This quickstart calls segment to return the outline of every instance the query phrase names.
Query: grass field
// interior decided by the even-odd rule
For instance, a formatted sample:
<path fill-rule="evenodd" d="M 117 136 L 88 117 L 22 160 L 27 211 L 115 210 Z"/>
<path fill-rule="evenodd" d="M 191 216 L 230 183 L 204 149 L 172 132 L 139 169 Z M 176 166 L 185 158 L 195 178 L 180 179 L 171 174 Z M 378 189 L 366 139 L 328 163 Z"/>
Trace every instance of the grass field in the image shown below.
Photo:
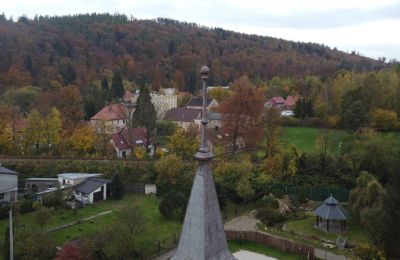
<path fill-rule="evenodd" d="M 236 252 L 242 249 L 242 250 L 246 250 L 277 258 L 279 260 L 296 260 L 301 259 L 301 257 L 295 254 L 288 252 L 281 251 L 277 249 L 252 242 L 244 241 L 238 242 L 240 241 L 229 241 L 229 247 L 232 253 Z"/>
<path fill-rule="evenodd" d="M 288 232 L 293 231 L 299 234 L 303 234 L 310 237 L 316 237 L 328 240 L 335 241 L 339 235 L 343 237 L 347 237 L 348 241 L 356 244 L 361 243 L 371 243 L 371 239 L 369 234 L 360 226 L 352 223 L 348 223 L 347 226 L 348 231 L 343 233 L 324 232 L 313 227 L 314 226 L 315 218 L 314 216 L 310 216 L 302 220 L 292 221 L 287 223 L 286 225 Z"/>
<path fill-rule="evenodd" d="M 328 130 L 315 128 L 297 127 L 286 127 L 282 129 L 281 138 L 282 144 L 293 144 L 302 152 L 307 152 L 307 153 L 315 151 L 316 147 L 316 141 L 319 136 L 323 134 L 328 134 L 328 152 L 334 154 L 338 154 L 340 151 L 340 144 L 347 141 L 351 140 L 355 138 L 354 134 L 344 130 L 340 130 L 330 129 Z M 394 133 L 381 133 L 386 136 L 393 135 L 396 140 L 400 141 L 400 132 L 396 132 Z"/>
<path fill-rule="evenodd" d="M 148 250 L 152 250 L 156 249 L 157 241 L 173 241 L 174 235 L 178 236 L 181 230 L 181 223 L 177 221 L 169 220 L 163 217 L 159 212 L 159 199 L 154 196 L 127 195 L 121 200 L 108 200 L 97 203 L 78 210 L 76 216 L 71 209 L 57 209 L 54 216 L 49 224 L 44 227 L 44 230 L 83 218 L 94 215 L 98 213 L 110 210 L 114 212 L 97 218 L 92 221 L 87 221 L 77 225 L 54 232 L 49 233 L 50 238 L 59 246 L 71 240 L 77 239 L 103 229 L 113 221 L 118 220 L 119 212 L 122 208 L 127 207 L 134 204 L 138 204 L 142 209 L 146 216 L 148 225 L 145 232 L 142 233 L 138 239 L 139 244 L 144 245 Z M 33 220 L 33 216 L 34 212 L 20 216 L 22 217 L 14 224 L 16 228 L 21 225 L 32 228 L 37 226 Z M 0 230 L 1 234 L 5 234 L 5 230 L 7 226 L 7 219 L 0 221 Z M 4 235 L 2 235 L 0 243 L 4 243 Z"/>
<path fill-rule="evenodd" d="M 294 144 L 300 151 L 309 153 L 315 151 L 316 144 L 316 140 L 318 136 L 324 134 L 326 130 L 314 128 L 288 127 L 283 128 L 281 135 L 281 139 L 284 144 Z M 343 130 L 327 130 L 328 138 L 328 151 L 331 153 L 339 153 L 339 147 L 341 142 L 354 138 L 352 134 Z"/>

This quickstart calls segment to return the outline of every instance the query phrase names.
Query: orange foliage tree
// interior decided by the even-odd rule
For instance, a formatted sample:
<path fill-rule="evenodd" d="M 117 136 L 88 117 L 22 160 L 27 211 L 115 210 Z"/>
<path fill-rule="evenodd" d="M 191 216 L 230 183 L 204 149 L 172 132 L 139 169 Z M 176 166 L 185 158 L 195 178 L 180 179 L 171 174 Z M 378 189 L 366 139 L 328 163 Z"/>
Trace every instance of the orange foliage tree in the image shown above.
<path fill-rule="evenodd" d="M 265 100 L 264 96 L 261 89 L 255 87 L 250 81 L 247 76 L 244 76 L 235 81 L 232 86 L 233 92 L 220 106 L 219 110 L 222 114 L 222 131 L 230 136 L 232 141 L 231 146 L 231 150 L 234 155 L 238 148 L 238 138 L 242 137 L 247 147 L 255 146 L 263 137 L 263 129 L 261 121 Z"/>

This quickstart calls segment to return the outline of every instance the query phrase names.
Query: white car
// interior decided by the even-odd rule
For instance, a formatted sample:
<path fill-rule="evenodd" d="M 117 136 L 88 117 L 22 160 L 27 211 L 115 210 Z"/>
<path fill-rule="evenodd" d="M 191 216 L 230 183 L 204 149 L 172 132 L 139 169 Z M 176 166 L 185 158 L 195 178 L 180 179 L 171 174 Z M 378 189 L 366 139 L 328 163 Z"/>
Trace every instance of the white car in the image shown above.
<path fill-rule="evenodd" d="M 285 110 L 281 112 L 281 116 L 294 116 L 294 112 L 290 110 Z"/>

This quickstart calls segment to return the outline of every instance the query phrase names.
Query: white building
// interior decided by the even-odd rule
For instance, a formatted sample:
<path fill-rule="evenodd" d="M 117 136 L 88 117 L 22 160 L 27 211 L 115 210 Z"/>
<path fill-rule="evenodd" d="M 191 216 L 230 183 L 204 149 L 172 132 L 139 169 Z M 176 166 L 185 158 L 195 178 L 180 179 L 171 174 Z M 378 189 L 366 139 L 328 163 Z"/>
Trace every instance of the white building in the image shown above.
<path fill-rule="evenodd" d="M 127 121 L 129 117 L 128 115 L 134 111 L 128 111 L 130 110 L 126 105 L 120 104 L 111 104 L 104 107 L 90 119 L 91 125 L 95 128 L 96 132 L 101 133 L 106 133 L 111 134 L 121 129 L 125 128 Z"/>
<path fill-rule="evenodd" d="M 18 173 L 4 167 L 1 167 L 1 163 L 0 166 L 0 202 L 4 201 L 7 202 L 13 202 L 17 200 L 18 178 Z"/>
<path fill-rule="evenodd" d="M 59 184 L 61 188 L 71 186 L 75 186 L 81 183 L 90 178 L 101 177 L 102 174 L 98 174 L 80 173 L 61 173 L 63 174 L 58 174 L 58 176 Z"/>
<path fill-rule="evenodd" d="M 164 95 L 155 93 L 151 93 L 150 96 L 151 96 L 151 100 L 155 107 L 157 114 L 157 119 L 163 119 L 167 111 L 174 108 L 177 108 L 177 95 Z M 166 92 L 169 93 L 171 92 Z"/>
<path fill-rule="evenodd" d="M 93 204 L 93 203 L 101 200 L 105 200 L 107 197 L 107 184 L 111 181 L 99 178 L 89 178 L 75 187 L 74 188 L 74 196 L 76 200 L 80 201 L 83 205 L 89 204 Z"/>

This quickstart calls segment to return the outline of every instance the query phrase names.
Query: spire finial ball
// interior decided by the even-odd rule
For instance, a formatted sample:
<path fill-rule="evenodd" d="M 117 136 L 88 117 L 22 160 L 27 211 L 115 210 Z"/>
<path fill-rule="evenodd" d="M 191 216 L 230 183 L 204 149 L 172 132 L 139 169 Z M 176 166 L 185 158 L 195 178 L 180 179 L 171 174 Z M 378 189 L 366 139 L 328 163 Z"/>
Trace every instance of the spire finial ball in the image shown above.
<path fill-rule="evenodd" d="M 200 72 L 203 78 L 204 77 L 208 77 L 209 69 L 207 66 L 203 66 L 202 68 L 201 66 Z"/>

